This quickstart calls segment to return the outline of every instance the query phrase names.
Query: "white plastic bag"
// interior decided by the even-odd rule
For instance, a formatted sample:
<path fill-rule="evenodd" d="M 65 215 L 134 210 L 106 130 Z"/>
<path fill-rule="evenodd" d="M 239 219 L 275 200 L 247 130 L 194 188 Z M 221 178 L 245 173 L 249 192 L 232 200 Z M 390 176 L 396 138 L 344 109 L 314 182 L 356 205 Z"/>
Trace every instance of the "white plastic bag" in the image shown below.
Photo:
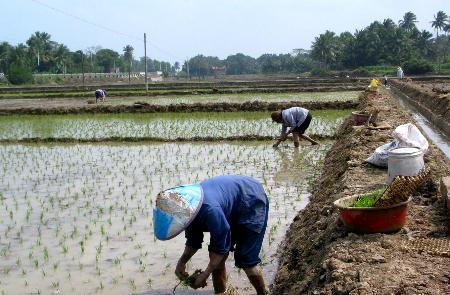
<path fill-rule="evenodd" d="M 381 146 L 376 149 L 372 155 L 368 157 L 365 161 L 373 165 L 381 167 L 388 167 L 388 151 L 394 148 L 398 147 L 398 142 L 399 141 L 395 140 Z"/>
<path fill-rule="evenodd" d="M 420 131 L 414 124 L 409 123 L 407 124 L 401 125 L 396 128 L 393 133 L 395 140 L 391 142 L 378 147 L 370 157 L 365 161 L 376 166 L 383 167 L 388 167 L 388 151 L 395 148 L 404 147 L 416 147 L 420 149 L 424 153 L 428 150 L 429 144 L 427 140 Z"/>
<path fill-rule="evenodd" d="M 426 138 L 422 134 L 418 128 L 414 124 L 408 123 L 403 125 L 398 126 L 393 132 L 393 136 L 398 142 L 398 147 L 416 147 L 422 150 L 423 154 L 428 150 L 429 144 Z"/>

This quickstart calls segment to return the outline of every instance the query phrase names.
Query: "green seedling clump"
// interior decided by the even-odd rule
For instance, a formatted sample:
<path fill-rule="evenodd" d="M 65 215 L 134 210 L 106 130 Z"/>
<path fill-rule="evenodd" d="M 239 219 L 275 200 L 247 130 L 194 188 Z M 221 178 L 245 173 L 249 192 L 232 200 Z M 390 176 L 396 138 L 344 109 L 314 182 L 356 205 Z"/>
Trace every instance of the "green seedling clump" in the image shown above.
<path fill-rule="evenodd" d="M 196 269 L 193 274 L 185 278 L 181 279 L 173 289 L 173 293 L 174 295 L 177 288 L 180 284 L 184 286 L 185 287 L 191 287 L 192 285 L 195 281 L 198 275 L 202 273 L 202 270 L 200 269 Z"/>
<path fill-rule="evenodd" d="M 381 197 L 385 190 L 385 188 L 381 188 L 376 190 L 375 190 L 359 196 L 358 197 L 354 202 L 351 207 L 360 208 L 370 208 L 374 206 L 376 201 Z"/>

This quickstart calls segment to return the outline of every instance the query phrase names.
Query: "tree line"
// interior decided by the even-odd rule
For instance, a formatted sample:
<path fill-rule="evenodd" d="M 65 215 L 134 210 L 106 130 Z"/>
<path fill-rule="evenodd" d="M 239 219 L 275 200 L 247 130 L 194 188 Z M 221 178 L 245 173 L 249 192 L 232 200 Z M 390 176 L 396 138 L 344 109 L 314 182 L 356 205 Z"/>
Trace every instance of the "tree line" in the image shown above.
<path fill-rule="evenodd" d="M 134 55 L 134 48 L 130 45 L 126 45 L 121 53 L 115 51 L 111 49 L 107 49 L 96 46 L 90 47 L 85 50 L 70 51 L 67 46 L 52 40 L 50 34 L 37 31 L 26 42 L 14 46 L 6 42 L 0 42 L 0 73 L 5 73 L 9 77 L 13 76 L 19 78 L 17 82 L 27 82 L 33 73 L 50 73 L 57 74 L 89 72 L 96 73 L 133 72 L 145 71 L 145 58 L 136 59 Z M 162 71 L 176 73 L 175 65 L 171 65 L 170 62 L 163 61 L 147 58 L 147 67 L 148 71 Z"/>
<path fill-rule="evenodd" d="M 440 65 L 449 61 L 450 45 L 450 17 L 445 13 L 439 10 L 431 22 L 432 26 L 435 30 L 436 36 L 426 30 L 420 30 L 416 27 L 417 17 L 413 12 L 407 12 L 397 24 L 391 19 L 386 19 L 381 22 L 375 21 L 365 28 L 354 33 L 344 32 L 338 35 L 328 30 L 316 37 L 311 46 L 310 50 L 296 49 L 290 54 L 264 54 L 257 58 L 238 53 L 221 60 L 216 57 L 199 55 L 184 63 L 182 67 L 183 72 L 186 72 L 189 64 L 190 75 L 200 77 L 214 74 L 212 66 L 225 66 L 227 75 L 261 73 L 266 74 L 311 72 L 317 75 L 325 74 L 329 71 L 340 71 L 353 70 L 357 73 L 367 72 L 363 67 L 374 66 L 403 66 L 409 74 L 421 74 L 433 71 L 433 64 Z"/>
<path fill-rule="evenodd" d="M 257 58 L 240 53 L 231 55 L 224 59 L 212 56 L 197 55 L 183 62 L 170 63 L 147 58 L 147 71 L 162 71 L 166 75 L 186 76 L 199 78 L 217 74 L 216 68 L 224 69 L 227 75 L 256 74 L 304 73 L 309 72 L 319 75 L 332 71 L 354 70 L 362 67 L 373 66 L 403 66 L 411 73 L 425 73 L 433 70 L 432 64 L 440 65 L 449 61 L 450 43 L 450 18 L 444 11 L 438 11 L 431 22 L 435 34 L 425 30 L 419 30 L 416 26 L 417 18 L 414 13 L 408 11 L 398 23 L 390 19 L 375 21 L 365 28 L 354 33 L 346 32 L 338 34 L 328 30 L 315 38 L 309 50 L 295 49 L 289 54 L 264 54 Z M 25 43 L 13 46 L 6 42 L 0 43 L 0 73 L 6 73 L 8 77 L 15 73 L 40 73 L 123 72 L 143 72 L 145 68 L 145 57 L 136 59 L 132 45 L 126 45 L 120 53 L 110 49 L 105 49 L 98 46 L 90 47 L 85 50 L 70 51 L 65 45 L 51 40 L 51 35 L 45 32 L 35 32 Z"/>

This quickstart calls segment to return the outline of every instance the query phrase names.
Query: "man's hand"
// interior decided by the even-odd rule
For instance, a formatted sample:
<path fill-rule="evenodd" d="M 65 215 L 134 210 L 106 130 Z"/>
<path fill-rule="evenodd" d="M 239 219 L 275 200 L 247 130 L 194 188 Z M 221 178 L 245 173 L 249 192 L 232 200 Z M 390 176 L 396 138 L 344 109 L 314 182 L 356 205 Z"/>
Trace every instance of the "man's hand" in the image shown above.
<path fill-rule="evenodd" d="M 181 280 L 182 280 L 188 277 L 189 275 L 186 271 L 186 264 L 183 263 L 179 261 L 177 264 L 175 271 L 176 276 Z"/>
<path fill-rule="evenodd" d="M 209 273 L 205 271 L 198 274 L 199 275 L 194 274 L 192 277 L 195 279 L 191 286 L 193 289 L 204 288 L 206 285 L 207 287 L 207 282 L 206 282 L 209 276 Z"/>

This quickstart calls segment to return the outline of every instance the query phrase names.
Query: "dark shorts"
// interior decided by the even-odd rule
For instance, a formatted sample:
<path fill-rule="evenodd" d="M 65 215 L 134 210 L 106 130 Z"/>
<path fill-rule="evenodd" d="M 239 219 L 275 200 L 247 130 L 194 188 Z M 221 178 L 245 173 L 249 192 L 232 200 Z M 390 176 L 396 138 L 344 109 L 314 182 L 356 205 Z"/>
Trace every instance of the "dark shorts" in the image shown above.
<path fill-rule="evenodd" d="M 269 206 L 268 208 L 268 204 L 266 208 L 266 213 L 264 226 L 262 231 L 258 233 L 247 228 L 241 225 L 237 225 L 232 227 L 231 234 L 231 242 L 232 246 L 230 251 L 234 251 L 235 266 L 239 268 L 249 268 L 255 266 L 261 262 L 259 255 L 262 245 L 264 238 L 265 232 L 267 225 Z"/>
<path fill-rule="evenodd" d="M 308 114 L 304 122 L 299 126 L 293 129 L 292 132 L 298 133 L 300 134 L 304 134 L 306 130 L 309 126 L 312 119 L 312 116 L 310 112 L 308 112 Z"/>

